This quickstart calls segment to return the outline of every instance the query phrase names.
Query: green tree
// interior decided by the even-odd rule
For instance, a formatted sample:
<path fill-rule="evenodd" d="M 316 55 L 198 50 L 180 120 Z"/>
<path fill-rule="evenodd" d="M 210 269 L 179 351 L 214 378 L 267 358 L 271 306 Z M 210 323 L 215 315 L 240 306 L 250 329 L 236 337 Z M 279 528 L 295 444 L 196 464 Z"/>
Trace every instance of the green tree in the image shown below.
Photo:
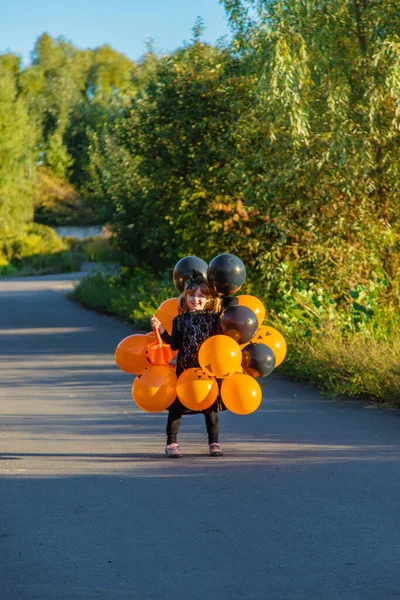
<path fill-rule="evenodd" d="M 18 92 L 19 59 L 10 53 L 0 56 L 0 185 L 0 234 L 5 238 L 12 236 L 21 229 L 24 223 L 32 219 L 33 211 L 33 185 L 35 168 L 37 133 L 30 121 L 26 104 Z"/>
<path fill-rule="evenodd" d="M 69 124 L 74 107 L 79 103 L 81 96 L 86 90 L 88 75 L 92 62 L 92 52 L 78 50 L 61 38 L 54 40 L 47 34 L 43 34 L 37 41 L 32 56 L 32 65 L 23 72 L 20 79 L 20 85 L 29 107 L 32 118 L 41 130 L 41 151 L 43 161 L 59 176 L 65 176 L 73 164 L 73 160 L 64 142 L 64 137 Z"/>
<path fill-rule="evenodd" d="M 89 147 L 91 143 L 93 133 L 100 131 L 105 124 L 111 122 L 134 93 L 135 87 L 133 80 L 137 72 L 136 64 L 123 55 L 115 51 L 108 44 L 91 51 L 91 65 L 87 73 L 85 89 L 71 110 L 69 123 L 64 136 L 64 142 L 73 163 L 70 173 L 70 179 L 86 197 L 86 180 L 89 161 Z"/>
<path fill-rule="evenodd" d="M 400 16 L 396 2 L 330 0 L 323 2 L 308 0 L 250 1 L 228 0 L 224 3 L 237 34 L 235 46 L 246 66 L 247 72 L 257 80 L 250 109 L 243 114 L 236 130 L 238 155 L 232 164 L 232 173 L 243 190 L 247 206 L 256 208 L 251 230 L 258 233 L 254 261 L 261 277 L 270 287 L 271 293 L 299 293 L 299 284 L 310 290 L 321 286 L 330 292 L 335 301 L 350 301 L 349 291 L 357 286 L 378 286 L 381 290 L 381 302 L 398 302 L 400 277 L 399 248 L 399 164 L 400 48 L 398 35 Z"/>
<path fill-rule="evenodd" d="M 79 50 L 62 38 L 53 39 L 46 33 L 38 38 L 32 53 L 32 64 L 21 73 L 19 79 L 19 89 L 29 107 L 30 118 L 40 132 L 39 143 L 40 158 L 47 170 L 42 171 L 50 178 L 52 172 L 56 181 L 66 180 L 60 187 L 60 203 L 65 200 L 62 189 L 68 188 L 68 181 L 74 185 L 81 197 L 76 200 L 81 206 L 86 196 L 86 168 L 88 164 L 88 154 L 92 133 L 101 129 L 104 124 L 110 122 L 129 96 L 135 69 L 134 63 L 107 45 L 91 50 Z M 52 195 L 52 202 L 56 207 L 60 204 Z M 52 219 L 51 212 L 46 214 L 46 219 Z"/>
<path fill-rule="evenodd" d="M 212 239 L 219 238 L 214 224 L 210 219 L 210 213 L 218 195 L 223 195 L 227 184 L 226 158 L 230 151 L 230 127 L 237 117 L 237 102 L 235 98 L 245 85 L 245 79 L 236 74 L 236 62 L 227 51 L 214 48 L 204 44 L 197 38 L 190 46 L 159 60 L 154 76 L 111 130 L 98 137 L 92 157 L 92 168 L 97 177 L 98 195 L 106 199 L 109 220 L 118 234 L 119 241 L 125 250 L 134 254 L 139 261 L 145 261 L 157 269 L 170 264 L 180 254 L 209 253 Z"/>

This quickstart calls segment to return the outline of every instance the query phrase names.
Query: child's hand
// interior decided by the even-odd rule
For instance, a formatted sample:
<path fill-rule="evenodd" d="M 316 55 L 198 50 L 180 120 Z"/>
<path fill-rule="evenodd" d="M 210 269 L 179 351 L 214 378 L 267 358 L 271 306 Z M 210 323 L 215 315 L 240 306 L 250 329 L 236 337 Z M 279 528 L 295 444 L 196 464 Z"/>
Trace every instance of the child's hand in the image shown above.
<path fill-rule="evenodd" d="M 153 329 L 159 329 L 161 333 L 162 333 L 164 329 L 161 324 L 161 321 L 157 318 L 155 314 L 153 314 L 150 320 Z"/>

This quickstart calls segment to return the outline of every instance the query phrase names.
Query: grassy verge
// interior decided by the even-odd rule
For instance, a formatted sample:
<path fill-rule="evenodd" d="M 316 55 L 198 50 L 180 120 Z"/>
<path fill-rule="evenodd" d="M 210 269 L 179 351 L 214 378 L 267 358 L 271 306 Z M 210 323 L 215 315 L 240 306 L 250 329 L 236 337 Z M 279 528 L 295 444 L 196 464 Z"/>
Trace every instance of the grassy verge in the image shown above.
<path fill-rule="evenodd" d="M 344 337 L 339 331 L 325 331 L 308 339 L 289 335 L 288 342 L 289 349 L 288 358 L 282 366 L 283 371 L 297 380 L 310 382 L 334 396 L 344 396 L 394 405 L 400 407 L 400 345 L 399 338 L 395 338 L 391 341 L 379 339 L 369 336 L 358 334 Z"/>
<path fill-rule="evenodd" d="M 385 404 L 400 406 L 400 321 L 397 314 L 389 318 L 383 314 L 377 316 L 363 332 L 344 333 L 333 326 L 308 330 L 306 336 L 302 335 L 301 327 L 293 328 L 283 326 L 272 310 L 264 322 L 279 330 L 284 335 L 288 345 L 288 354 L 283 364 L 278 367 L 280 372 L 299 381 L 305 381 L 314 384 L 331 395 L 363 399 Z M 123 267 L 111 275 L 96 273 L 85 278 L 74 292 L 74 299 L 89 307 L 108 314 L 112 314 L 130 323 L 140 330 L 149 331 L 149 318 L 163 301 L 177 295 L 169 274 L 156 280 L 151 272 L 142 269 L 130 270 Z"/>

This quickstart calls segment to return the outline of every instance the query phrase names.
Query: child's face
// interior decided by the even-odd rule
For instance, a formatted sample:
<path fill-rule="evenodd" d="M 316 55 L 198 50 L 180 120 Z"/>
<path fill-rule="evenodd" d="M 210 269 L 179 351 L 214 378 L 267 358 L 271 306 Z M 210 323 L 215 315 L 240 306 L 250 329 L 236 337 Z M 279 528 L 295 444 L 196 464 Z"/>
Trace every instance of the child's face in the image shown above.
<path fill-rule="evenodd" d="M 202 293 L 200 288 L 198 288 L 189 291 L 186 297 L 186 301 L 189 311 L 193 311 L 204 310 L 206 304 L 209 299 Z"/>

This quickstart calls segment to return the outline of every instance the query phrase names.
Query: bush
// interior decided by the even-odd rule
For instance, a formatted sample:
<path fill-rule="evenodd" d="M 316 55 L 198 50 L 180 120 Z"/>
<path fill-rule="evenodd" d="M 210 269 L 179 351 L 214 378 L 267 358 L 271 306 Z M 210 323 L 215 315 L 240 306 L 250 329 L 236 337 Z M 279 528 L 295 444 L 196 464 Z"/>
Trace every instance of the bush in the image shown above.
<path fill-rule="evenodd" d="M 49 227 L 35 223 L 31 223 L 24 226 L 23 232 L 3 242 L 1 248 L 1 252 L 9 262 L 17 262 L 31 255 L 47 254 L 60 251 L 65 249 L 65 245 L 61 238 L 57 236 L 54 230 Z"/>
<path fill-rule="evenodd" d="M 120 268 L 113 274 L 98 272 L 88 276 L 82 280 L 72 295 L 74 299 L 94 309 L 107 314 L 113 314 L 144 330 L 148 330 L 150 317 L 165 299 L 178 295 L 168 275 L 157 279 L 149 270 L 137 268 L 132 270 L 125 268 Z"/>
<path fill-rule="evenodd" d="M 99 222 L 98 218 L 94 211 L 84 202 L 80 195 L 74 187 L 67 179 L 57 176 L 47 167 L 43 165 L 37 169 L 36 178 L 37 179 L 34 198 L 34 205 L 35 221 L 39 223 L 52 226 L 61 225 L 93 225 Z"/>
<path fill-rule="evenodd" d="M 56 272 L 67 272 L 76 270 L 79 266 L 79 258 L 70 251 L 67 244 L 50 227 L 35 223 L 24 225 L 23 232 L 2 242 L 0 246 L 0 275 L 25 274 L 32 274 Z"/>
<path fill-rule="evenodd" d="M 121 257 L 119 251 L 114 246 L 114 238 L 110 236 L 108 237 L 95 237 L 82 240 L 78 240 L 74 238 L 65 238 L 68 245 L 73 252 L 80 255 L 83 260 L 99 263 L 120 262 Z"/>

